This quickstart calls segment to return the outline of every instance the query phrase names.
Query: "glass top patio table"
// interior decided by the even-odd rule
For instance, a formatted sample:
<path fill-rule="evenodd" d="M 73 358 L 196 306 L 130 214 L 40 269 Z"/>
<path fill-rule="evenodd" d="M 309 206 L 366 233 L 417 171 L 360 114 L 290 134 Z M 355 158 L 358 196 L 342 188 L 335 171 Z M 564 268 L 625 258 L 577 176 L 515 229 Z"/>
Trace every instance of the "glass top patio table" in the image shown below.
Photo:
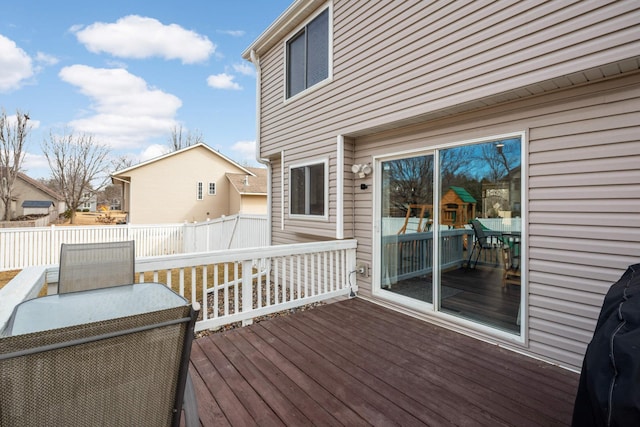
<path fill-rule="evenodd" d="M 161 283 L 142 283 L 95 289 L 91 290 L 46 296 L 25 301 L 16 306 L 6 328 L 5 335 L 16 335 L 66 327 L 129 316 L 171 308 L 187 305 L 188 301 Z"/>

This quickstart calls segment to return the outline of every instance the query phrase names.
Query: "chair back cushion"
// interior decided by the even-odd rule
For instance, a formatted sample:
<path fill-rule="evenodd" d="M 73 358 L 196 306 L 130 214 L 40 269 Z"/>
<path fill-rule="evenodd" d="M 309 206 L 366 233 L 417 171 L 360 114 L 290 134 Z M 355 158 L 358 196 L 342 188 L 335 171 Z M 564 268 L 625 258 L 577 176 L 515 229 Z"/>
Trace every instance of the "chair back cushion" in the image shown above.
<path fill-rule="evenodd" d="M 78 244 L 62 244 L 61 248 L 58 287 L 58 293 L 65 293 L 134 283 L 135 267 L 135 246 L 134 241 L 124 241 L 120 242 L 109 242 Z"/>

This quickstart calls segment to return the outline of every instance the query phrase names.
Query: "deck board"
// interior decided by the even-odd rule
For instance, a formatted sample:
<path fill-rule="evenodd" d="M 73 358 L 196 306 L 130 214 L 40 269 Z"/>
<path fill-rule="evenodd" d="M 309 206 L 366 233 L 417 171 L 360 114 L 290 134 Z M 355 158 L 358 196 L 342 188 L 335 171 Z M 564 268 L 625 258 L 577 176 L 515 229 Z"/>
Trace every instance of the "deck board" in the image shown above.
<path fill-rule="evenodd" d="M 569 424 L 578 380 L 577 374 L 413 318 L 356 298 L 264 321 L 247 327 L 209 335 L 195 340 L 192 351 L 191 365 L 201 425 L 376 425 L 565 426 Z"/>

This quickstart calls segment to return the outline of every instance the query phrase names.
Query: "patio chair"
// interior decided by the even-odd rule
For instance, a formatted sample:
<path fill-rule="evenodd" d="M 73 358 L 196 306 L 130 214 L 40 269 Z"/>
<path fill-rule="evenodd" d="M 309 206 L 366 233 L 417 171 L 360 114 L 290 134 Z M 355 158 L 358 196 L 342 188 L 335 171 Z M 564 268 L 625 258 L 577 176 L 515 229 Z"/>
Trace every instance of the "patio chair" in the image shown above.
<path fill-rule="evenodd" d="M 469 258 L 466 265 L 470 268 L 472 259 L 474 252 L 476 255 L 473 267 L 476 268 L 480 255 L 484 249 L 496 252 L 495 253 L 496 266 L 498 263 L 498 256 L 497 251 L 501 246 L 501 241 L 498 236 L 487 233 L 479 220 L 473 220 L 470 222 L 475 234 L 474 243 L 469 254 Z"/>
<path fill-rule="evenodd" d="M 62 244 L 60 255 L 58 293 L 65 293 L 111 286 L 115 286 L 134 283 L 135 255 L 135 241 L 120 241 L 118 242 L 84 243 L 80 244 Z"/>
<path fill-rule="evenodd" d="M 502 249 L 503 259 L 503 264 L 504 268 L 503 273 L 502 288 L 506 289 L 508 284 L 517 285 L 521 285 L 521 280 L 520 269 L 518 263 L 514 259 L 513 254 L 515 250 L 507 245 Z"/>
<path fill-rule="evenodd" d="M 179 426 L 183 406 L 186 426 L 199 425 L 197 406 L 183 402 L 183 396 L 193 396 L 188 379 L 188 365 L 197 311 L 186 305 L 146 313 L 73 326 L 0 338 L 0 426 L 7 426 Z"/>

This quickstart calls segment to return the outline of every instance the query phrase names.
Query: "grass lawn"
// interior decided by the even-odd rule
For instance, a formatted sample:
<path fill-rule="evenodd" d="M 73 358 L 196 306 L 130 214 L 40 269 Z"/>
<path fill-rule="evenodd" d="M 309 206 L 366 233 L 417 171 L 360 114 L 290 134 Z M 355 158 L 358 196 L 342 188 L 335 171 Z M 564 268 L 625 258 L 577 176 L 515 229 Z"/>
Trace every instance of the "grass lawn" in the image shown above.
<path fill-rule="evenodd" d="M 11 271 L 0 271 L 0 288 L 4 287 L 8 282 L 20 272 L 20 270 L 13 270 Z"/>

